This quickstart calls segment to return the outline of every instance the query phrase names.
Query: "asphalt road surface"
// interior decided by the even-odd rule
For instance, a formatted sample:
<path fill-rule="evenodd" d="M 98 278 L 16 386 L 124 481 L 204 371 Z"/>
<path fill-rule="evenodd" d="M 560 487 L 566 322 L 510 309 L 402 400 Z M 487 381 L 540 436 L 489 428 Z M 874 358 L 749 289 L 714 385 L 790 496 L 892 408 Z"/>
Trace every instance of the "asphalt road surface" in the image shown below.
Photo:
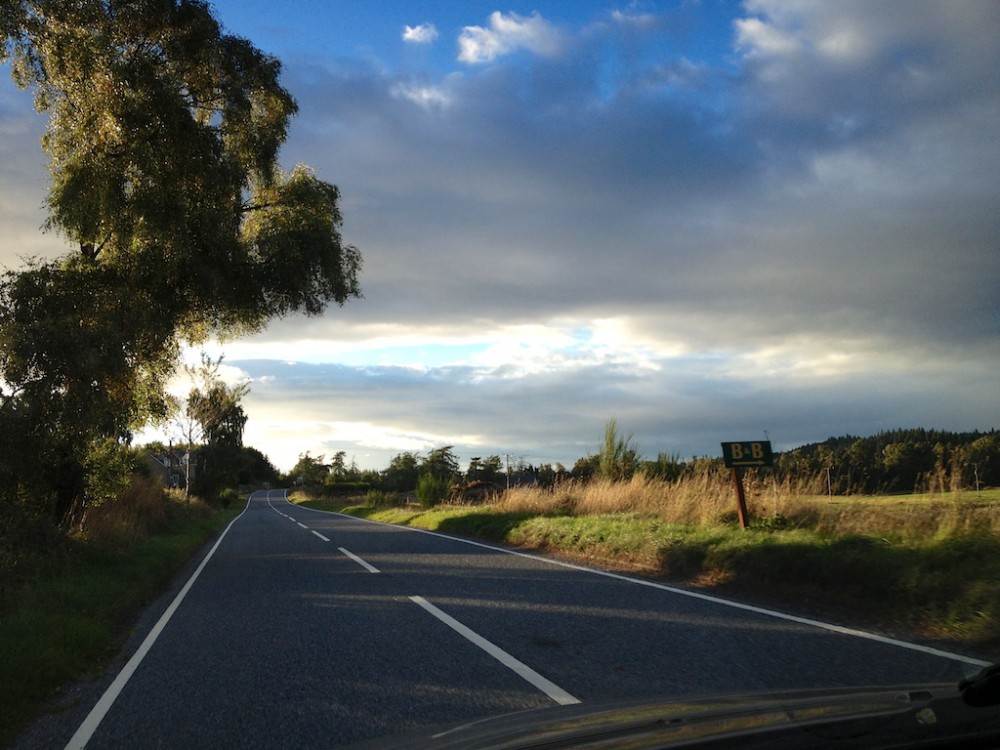
<path fill-rule="evenodd" d="M 646 580 L 589 570 L 480 543 L 314 511 L 288 504 L 281 489 L 253 493 L 245 510 L 141 624 L 121 660 L 104 679 L 77 689 L 77 708 L 27 733 L 16 747 L 159 748 L 331 748 L 420 727 L 468 721 L 528 709 L 580 702 L 595 705 L 624 700 L 829 686 L 879 685 L 955 680 L 984 662 L 877 638 L 679 590 Z"/>

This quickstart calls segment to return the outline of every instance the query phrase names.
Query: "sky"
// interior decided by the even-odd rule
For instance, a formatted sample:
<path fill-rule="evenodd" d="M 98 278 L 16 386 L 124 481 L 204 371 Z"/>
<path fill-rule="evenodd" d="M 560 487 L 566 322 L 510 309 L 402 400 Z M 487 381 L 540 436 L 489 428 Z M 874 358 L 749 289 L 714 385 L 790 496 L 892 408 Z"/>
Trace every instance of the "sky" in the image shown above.
<path fill-rule="evenodd" d="M 531 464 L 573 462 L 598 450 L 607 420 L 614 418 L 645 455 L 721 455 L 721 441 L 769 438 L 777 451 L 839 435 L 868 435 L 901 426 L 984 431 L 1000 426 L 1000 5 L 992 1 L 721 0 L 520 2 L 217 0 L 212 5 L 225 28 L 283 61 L 283 82 L 300 104 L 280 159 L 286 169 L 304 161 L 342 191 L 343 238 L 363 253 L 362 297 L 317 317 L 282 318 L 252 337 L 211 345 L 232 378 L 248 380 L 246 440 L 286 471 L 302 453 L 329 456 L 341 450 L 361 468 L 384 468 L 395 454 L 451 446 L 463 465 L 473 456 L 507 455 Z M 67 250 L 59 236 L 41 233 L 48 171 L 38 141 L 45 124 L 4 74 L 0 95 L 0 265 L 16 269 L 25 255 L 57 256 Z"/>

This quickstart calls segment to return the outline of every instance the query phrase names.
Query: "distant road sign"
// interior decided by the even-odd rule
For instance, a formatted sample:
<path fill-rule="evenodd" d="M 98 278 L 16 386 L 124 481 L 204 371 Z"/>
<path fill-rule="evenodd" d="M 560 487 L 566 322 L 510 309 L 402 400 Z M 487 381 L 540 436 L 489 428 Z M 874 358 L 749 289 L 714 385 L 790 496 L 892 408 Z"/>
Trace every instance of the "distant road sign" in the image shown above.
<path fill-rule="evenodd" d="M 722 446 L 724 462 L 727 468 L 751 467 L 773 467 L 773 455 L 770 441 L 747 441 L 745 442 L 722 442 Z"/>

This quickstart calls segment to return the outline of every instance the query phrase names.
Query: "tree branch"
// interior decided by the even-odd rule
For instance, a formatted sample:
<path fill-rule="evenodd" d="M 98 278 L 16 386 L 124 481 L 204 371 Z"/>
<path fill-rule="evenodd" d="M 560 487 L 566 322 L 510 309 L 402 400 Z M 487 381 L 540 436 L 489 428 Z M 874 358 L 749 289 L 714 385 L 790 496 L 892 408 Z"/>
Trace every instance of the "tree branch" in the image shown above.
<path fill-rule="evenodd" d="M 244 213 L 248 213 L 256 211 L 266 210 L 271 208 L 284 207 L 291 205 L 290 201 L 278 201 L 255 204 L 241 204 L 241 211 Z"/>
<path fill-rule="evenodd" d="M 80 249 L 81 253 L 87 260 L 95 261 L 107 243 L 110 239 L 112 235 L 110 233 L 97 247 L 92 243 L 80 242 Z"/>

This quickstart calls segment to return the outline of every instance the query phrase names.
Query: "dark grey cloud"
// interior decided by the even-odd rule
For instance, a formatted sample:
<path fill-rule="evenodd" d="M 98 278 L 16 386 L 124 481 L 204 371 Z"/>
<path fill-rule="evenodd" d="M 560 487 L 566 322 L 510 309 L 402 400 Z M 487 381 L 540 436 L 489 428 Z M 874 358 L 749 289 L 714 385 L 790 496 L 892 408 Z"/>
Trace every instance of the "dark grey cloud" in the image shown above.
<path fill-rule="evenodd" d="M 805 14 L 804 30 L 795 18 L 754 16 L 780 33 L 796 34 L 802 48 L 783 53 L 753 49 L 744 33 L 741 74 L 700 69 L 681 79 L 682 60 L 665 61 L 632 71 L 615 91 L 608 91 L 586 43 L 557 58 L 541 57 L 421 82 L 356 62 L 293 78 L 308 127 L 300 129 L 288 152 L 319 164 L 344 190 L 349 232 L 367 252 L 370 316 L 396 315 L 403 298 L 412 300 L 415 321 L 454 320 L 474 311 L 493 321 L 542 317 L 567 309 L 661 302 L 666 310 L 701 305 L 709 317 L 765 299 L 798 330 L 825 330 L 824 318 L 844 308 L 868 312 L 868 324 L 947 337 L 976 309 L 979 319 L 963 329 L 988 336 L 998 318 L 983 303 L 996 282 L 997 147 L 988 127 L 1000 103 L 987 78 L 996 56 L 994 13 L 977 4 L 965 12 L 910 9 L 904 29 L 862 6 Z M 839 56 L 815 51 L 831 33 L 824 21 L 832 14 L 843 18 Z M 397 92 L 435 86 L 445 103 L 423 106 Z M 931 325 L 918 325 L 922 305 L 935 311 Z M 974 27 L 973 52 L 958 42 Z"/>

